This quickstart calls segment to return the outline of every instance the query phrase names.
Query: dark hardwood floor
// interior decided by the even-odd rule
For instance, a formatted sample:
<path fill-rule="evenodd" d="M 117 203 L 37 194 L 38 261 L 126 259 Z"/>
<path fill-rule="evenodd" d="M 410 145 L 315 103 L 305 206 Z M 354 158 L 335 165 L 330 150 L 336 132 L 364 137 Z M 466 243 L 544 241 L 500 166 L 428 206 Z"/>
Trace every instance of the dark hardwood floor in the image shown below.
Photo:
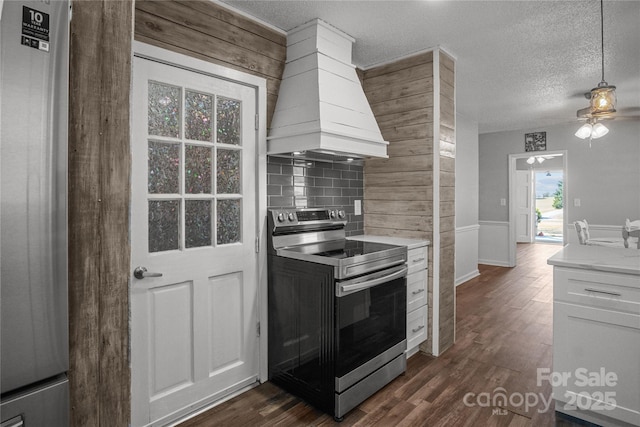
<path fill-rule="evenodd" d="M 335 423 L 331 416 L 322 413 L 270 383 L 263 384 L 183 423 L 180 427 L 213 426 L 413 426 L 568 426 L 575 425 L 563 419 L 556 420 L 553 403 L 546 405 L 550 401 L 551 389 L 547 382 L 537 383 L 537 369 L 552 368 L 552 267 L 546 264 L 546 259 L 559 250 L 562 246 L 549 244 L 519 244 L 518 249 L 518 267 L 508 268 L 480 265 L 480 276 L 459 286 L 457 290 L 457 320 L 455 345 L 436 358 L 419 353 L 409 359 L 406 373 L 398 378 L 346 415 L 342 424 Z"/>

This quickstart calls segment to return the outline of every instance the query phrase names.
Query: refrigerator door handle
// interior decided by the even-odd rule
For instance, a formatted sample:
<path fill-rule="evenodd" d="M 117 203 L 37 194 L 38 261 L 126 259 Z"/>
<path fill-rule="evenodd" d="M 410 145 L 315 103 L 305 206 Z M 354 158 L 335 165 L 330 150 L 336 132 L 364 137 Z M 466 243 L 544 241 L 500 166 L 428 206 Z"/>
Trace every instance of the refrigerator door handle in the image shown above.
<path fill-rule="evenodd" d="M 0 427 L 22 427 L 24 426 L 24 422 L 21 414 L 18 416 L 13 418 L 9 420 L 5 421 L 0 424 Z"/>

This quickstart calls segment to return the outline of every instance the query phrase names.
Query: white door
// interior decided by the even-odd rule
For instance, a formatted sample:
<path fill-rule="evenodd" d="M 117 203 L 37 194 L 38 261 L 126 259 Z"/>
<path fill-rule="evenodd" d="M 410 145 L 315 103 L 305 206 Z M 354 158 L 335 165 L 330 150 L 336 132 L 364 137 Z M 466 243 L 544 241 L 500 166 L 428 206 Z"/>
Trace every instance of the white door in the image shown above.
<path fill-rule="evenodd" d="M 516 241 L 530 243 L 534 241 L 534 223 L 533 192 L 533 185 L 532 172 L 528 170 L 516 170 Z"/>
<path fill-rule="evenodd" d="M 131 258 L 133 267 L 145 267 L 148 275 L 160 273 L 162 277 L 131 278 L 131 322 L 132 424 L 136 426 L 168 422 L 257 381 L 258 371 L 257 311 L 256 196 L 256 96 L 255 89 L 207 75 L 136 57 L 134 61 L 132 132 Z"/>

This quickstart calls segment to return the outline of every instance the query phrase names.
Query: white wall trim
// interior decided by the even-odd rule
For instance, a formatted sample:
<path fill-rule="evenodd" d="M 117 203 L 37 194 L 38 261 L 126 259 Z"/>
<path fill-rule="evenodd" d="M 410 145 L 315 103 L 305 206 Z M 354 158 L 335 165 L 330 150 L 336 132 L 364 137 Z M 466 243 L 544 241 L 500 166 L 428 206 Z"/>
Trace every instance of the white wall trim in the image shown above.
<path fill-rule="evenodd" d="M 475 270 L 471 272 L 470 272 L 465 275 L 458 278 L 456 278 L 455 285 L 456 287 L 480 275 L 480 273 L 478 269 Z"/>
<path fill-rule="evenodd" d="M 480 224 L 472 224 L 474 225 L 470 225 L 461 227 L 456 227 L 456 234 L 468 232 L 477 231 L 480 229 Z M 490 221 L 486 221 L 484 222 L 488 222 Z"/>
<path fill-rule="evenodd" d="M 479 221 L 480 231 L 479 229 L 478 258 L 478 263 L 482 264 L 499 266 L 510 267 L 509 260 L 509 221 Z"/>
<path fill-rule="evenodd" d="M 432 184 L 433 188 L 433 237 L 432 241 L 433 249 L 433 254 L 432 263 L 433 269 L 432 276 L 433 280 L 432 289 L 432 305 L 433 305 L 431 322 L 432 328 L 432 354 L 437 357 L 440 353 L 439 344 L 439 307 L 440 285 L 439 281 L 440 271 L 440 170 L 440 127 L 435 125 L 440 119 L 440 82 L 439 59 L 439 52 L 435 50 L 433 56 L 433 116 L 434 120 L 433 133 L 433 180 Z"/>
<path fill-rule="evenodd" d="M 478 236 L 480 228 L 479 224 L 465 226 L 456 228 L 455 233 L 456 248 L 455 249 L 455 287 L 475 277 L 479 276 L 478 263 Z"/>

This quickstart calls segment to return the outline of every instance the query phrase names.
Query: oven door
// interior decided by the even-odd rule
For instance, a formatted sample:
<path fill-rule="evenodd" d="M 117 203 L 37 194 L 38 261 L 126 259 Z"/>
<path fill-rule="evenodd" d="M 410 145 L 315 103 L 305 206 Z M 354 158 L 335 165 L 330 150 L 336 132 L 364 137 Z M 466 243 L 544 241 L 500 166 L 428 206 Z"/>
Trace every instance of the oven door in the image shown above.
<path fill-rule="evenodd" d="M 403 265 L 348 280 L 336 282 L 336 391 L 340 393 L 403 353 L 406 348 L 406 279 L 407 267 Z"/>

